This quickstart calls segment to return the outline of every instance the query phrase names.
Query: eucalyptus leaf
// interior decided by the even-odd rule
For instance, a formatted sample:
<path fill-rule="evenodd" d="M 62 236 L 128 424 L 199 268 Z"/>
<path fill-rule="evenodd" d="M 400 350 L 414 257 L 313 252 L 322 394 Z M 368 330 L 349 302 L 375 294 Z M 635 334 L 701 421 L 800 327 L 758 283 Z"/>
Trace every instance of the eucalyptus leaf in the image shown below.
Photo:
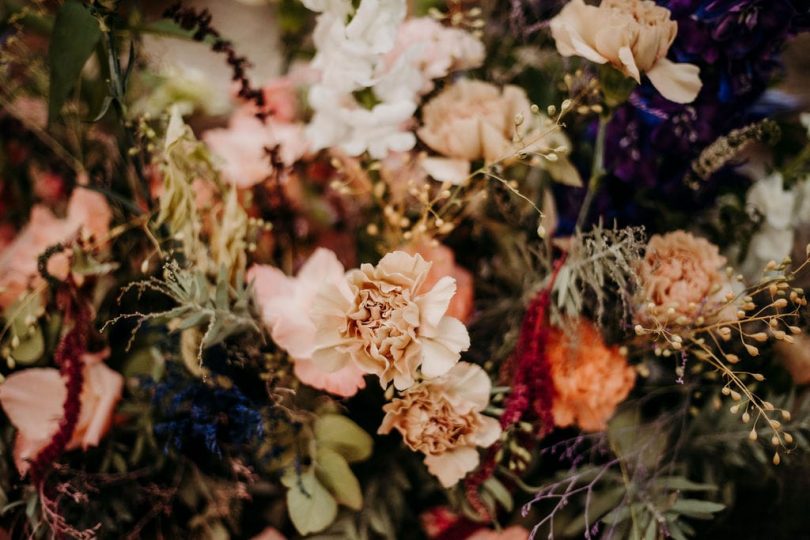
<path fill-rule="evenodd" d="M 675 512 L 695 518 L 702 519 L 710 519 L 712 514 L 719 512 L 725 509 L 726 505 L 719 503 L 696 499 L 678 499 L 671 508 L 671 511 Z"/>
<path fill-rule="evenodd" d="M 337 515 L 337 503 L 324 486 L 318 481 L 313 472 L 309 471 L 300 475 L 288 489 L 286 498 L 289 514 L 293 524 L 300 534 L 304 535 L 321 531 L 325 529 L 333 522 Z"/>
<path fill-rule="evenodd" d="M 320 447 L 317 452 L 316 463 L 316 476 L 330 492 L 338 502 L 354 510 L 360 510 L 363 505 L 363 497 L 360 484 L 344 457 L 335 451 L 327 447 Z"/>
<path fill-rule="evenodd" d="M 50 123 L 57 117 L 77 80 L 85 63 L 92 53 L 101 36 L 101 30 L 98 22 L 81 2 L 74 0 L 67 0 L 60 8 L 56 16 L 49 46 L 50 83 L 48 116 Z"/>
<path fill-rule="evenodd" d="M 345 458 L 347 462 L 352 463 L 365 460 L 371 455 L 373 444 L 372 438 L 354 422 L 340 414 L 326 414 L 319 417 L 315 422 L 314 427 L 315 437 L 319 445 L 330 448 Z"/>
<path fill-rule="evenodd" d="M 512 496 L 503 484 L 498 479 L 491 477 L 484 482 L 483 486 L 484 490 L 488 491 L 504 510 L 511 512 L 514 506 L 514 502 Z"/>

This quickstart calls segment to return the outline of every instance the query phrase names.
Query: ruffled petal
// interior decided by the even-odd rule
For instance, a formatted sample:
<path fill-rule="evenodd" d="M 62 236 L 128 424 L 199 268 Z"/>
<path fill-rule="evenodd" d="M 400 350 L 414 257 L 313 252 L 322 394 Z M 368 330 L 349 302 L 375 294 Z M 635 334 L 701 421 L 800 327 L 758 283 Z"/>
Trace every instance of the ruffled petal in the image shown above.
<path fill-rule="evenodd" d="M 473 447 L 462 447 L 446 452 L 440 455 L 430 456 L 426 456 L 424 461 L 429 471 L 438 478 L 443 487 L 448 488 L 452 487 L 478 466 L 479 460 L 479 456 L 477 450 Z"/>

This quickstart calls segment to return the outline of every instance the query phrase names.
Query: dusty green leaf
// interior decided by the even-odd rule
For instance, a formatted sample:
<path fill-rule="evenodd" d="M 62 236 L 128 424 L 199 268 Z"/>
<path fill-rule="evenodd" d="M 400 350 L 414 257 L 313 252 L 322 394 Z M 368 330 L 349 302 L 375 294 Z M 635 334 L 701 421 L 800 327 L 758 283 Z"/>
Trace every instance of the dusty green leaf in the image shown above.
<path fill-rule="evenodd" d="M 678 499 L 671 508 L 671 511 L 691 517 L 699 519 L 710 519 L 712 515 L 725 509 L 725 505 L 720 503 L 696 499 Z"/>
<path fill-rule="evenodd" d="M 314 425 L 315 437 L 319 445 L 330 448 L 342 456 L 347 462 L 352 463 L 365 460 L 371 455 L 373 444 L 372 438 L 354 422 L 344 416 L 336 414 L 325 414 L 317 419 Z"/>
<path fill-rule="evenodd" d="M 41 358 L 45 350 L 45 342 L 41 326 L 36 322 L 41 311 L 41 296 L 37 293 L 31 293 L 24 296 L 6 309 L 3 315 L 9 325 L 9 342 L 11 355 L 17 363 L 26 365 L 34 363 Z"/>
<path fill-rule="evenodd" d="M 330 492 L 338 502 L 354 510 L 360 510 L 363 505 L 363 497 L 360 484 L 344 457 L 335 451 L 327 447 L 320 447 L 317 452 L 316 465 L 316 476 Z"/>
<path fill-rule="evenodd" d="M 483 486 L 484 490 L 488 491 L 503 509 L 510 513 L 513 510 L 514 504 L 513 498 L 507 489 L 500 481 L 493 477 L 489 477 L 484 483 Z"/>
<path fill-rule="evenodd" d="M 49 99 L 49 122 L 56 118 L 77 80 L 85 63 L 92 53 L 101 36 L 99 23 L 82 3 L 75 0 L 67 0 L 60 8 L 56 17 L 49 47 L 50 82 Z"/>
<path fill-rule="evenodd" d="M 294 476 L 287 492 L 287 504 L 290 517 L 298 532 L 303 535 L 322 531 L 332 523 L 337 515 L 337 504 L 335 500 L 326 489 L 316 478 L 313 472 L 309 471 L 298 476 Z"/>

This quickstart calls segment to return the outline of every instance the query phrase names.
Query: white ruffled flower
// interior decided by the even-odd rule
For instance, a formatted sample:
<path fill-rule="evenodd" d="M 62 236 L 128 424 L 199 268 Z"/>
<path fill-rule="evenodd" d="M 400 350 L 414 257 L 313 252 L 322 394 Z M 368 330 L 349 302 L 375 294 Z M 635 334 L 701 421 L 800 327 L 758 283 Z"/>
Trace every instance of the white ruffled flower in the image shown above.
<path fill-rule="evenodd" d="M 416 144 L 415 136 L 408 130 L 408 123 L 416 109 L 415 95 L 422 84 L 420 73 L 404 59 L 393 69 L 383 69 L 383 58 L 393 47 L 399 26 L 405 18 L 406 6 L 404 0 L 363 0 L 350 19 L 351 3 L 346 0 L 306 0 L 305 5 L 314 11 L 320 12 L 314 38 L 318 51 L 311 65 L 321 73 L 320 82 L 310 88 L 309 99 L 314 113 L 306 133 L 314 151 L 336 146 L 353 157 L 368 151 L 373 158 L 383 158 L 391 151 L 408 151 Z M 381 102 L 370 109 L 363 108 L 352 94 L 369 88 Z"/>
<path fill-rule="evenodd" d="M 789 190 L 784 189 L 784 181 L 781 173 L 777 172 L 755 182 L 748 192 L 746 198 L 747 207 L 762 216 L 762 221 L 759 229 L 752 237 L 742 269 L 744 274 L 751 278 L 758 276 L 764 266 L 771 260 L 780 261 L 790 255 L 794 242 L 796 226 L 800 223 L 810 221 L 810 179 L 805 179 Z"/>

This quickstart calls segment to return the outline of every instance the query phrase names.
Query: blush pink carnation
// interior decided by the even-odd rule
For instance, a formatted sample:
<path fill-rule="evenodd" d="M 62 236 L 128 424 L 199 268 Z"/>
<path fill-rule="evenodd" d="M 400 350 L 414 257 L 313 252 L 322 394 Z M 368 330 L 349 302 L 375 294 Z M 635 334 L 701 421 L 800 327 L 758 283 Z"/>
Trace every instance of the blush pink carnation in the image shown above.
<path fill-rule="evenodd" d="M 254 265 L 247 273 L 248 281 L 253 283 L 254 296 L 261 313 L 262 320 L 275 343 L 289 353 L 294 363 L 294 373 L 305 384 L 344 397 L 352 396 L 360 389 L 366 387 L 362 371 L 351 363 L 331 373 L 321 369 L 311 361 L 315 345 L 316 328 L 310 316 L 315 298 L 320 288 L 329 283 L 338 283 L 344 279 L 344 270 L 334 253 L 319 247 L 301 268 L 296 277 L 289 277 L 277 268 L 265 265 Z"/>
<path fill-rule="evenodd" d="M 564 332 L 556 328 L 550 334 L 547 351 L 554 391 L 552 411 L 555 425 L 562 427 L 576 425 L 585 431 L 599 431 L 604 430 L 617 405 L 623 401 L 634 386 L 636 373 L 616 347 L 607 346 L 596 328 L 589 321 L 581 320 L 578 324 L 575 332 Z"/>
<path fill-rule="evenodd" d="M 717 314 L 717 309 L 725 304 L 722 297 L 731 290 L 728 278 L 723 269 L 726 263 L 725 257 L 721 256 L 717 247 L 706 240 L 683 231 L 675 231 L 664 235 L 655 235 L 650 238 L 639 271 L 643 296 L 640 303 L 645 305 L 638 315 L 640 323 L 655 320 L 663 323 L 675 321 L 679 317 L 693 318 L 699 315 L 707 316 L 716 315 L 724 319 L 734 315 L 722 312 Z M 647 307 L 650 302 L 654 305 L 654 310 Z"/>
<path fill-rule="evenodd" d="M 50 443 L 52 437 L 57 432 L 67 391 L 64 380 L 56 368 L 31 368 L 11 374 L 0 387 L 0 404 L 11 422 L 17 429 L 14 451 L 14 460 L 19 472 L 24 475 L 29 470 L 29 461 Z M 68 450 L 78 448 L 86 449 L 91 446 L 97 446 L 111 425 L 115 406 L 121 397 L 123 386 L 123 376 L 106 366 L 101 359 L 101 355 L 84 355 L 84 383 L 81 396 L 81 409 L 80 416 L 72 437 L 67 446 Z"/>
<path fill-rule="evenodd" d="M 76 235 L 91 236 L 97 240 L 104 240 L 108 234 L 111 212 L 103 195 L 78 186 L 73 192 L 68 204 L 67 215 L 64 219 L 56 217 L 48 208 L 42 205 L 36 205 L 32 208 L 29 222 L 20 232 L 11 244 L 4 248 L 0 256 L 0 308 L 5 308 L 11 304 L 28 288 L 37 284 L 40 280 L 37 269 L 37 257 L 48 247 L 61 242 L 66 242 Z M 54 275 L 66 277 L 68 269 L 68 260 L 63 257 L 54 257 L 49 269 Z"/>
<path fill-rule="evenodd" d="M 479 366 L 465 362 L 459 362 L 443 376 L 424 381 L 412 387 L 383 407 L 386 414 L 377 433 L 386 434 L 395 429 L 400 432 L 406 445 L 411 449 L 425 454 L 425 463 L 432 474 L 436 476 L 444 487 L 452 487 L 479 464 L 479 455 L 476 447 L 489 447 L 500 437 L 501 429 L 498 420 L 481 414 L 489 403 L 491 382 L 486 372 Z"/>

